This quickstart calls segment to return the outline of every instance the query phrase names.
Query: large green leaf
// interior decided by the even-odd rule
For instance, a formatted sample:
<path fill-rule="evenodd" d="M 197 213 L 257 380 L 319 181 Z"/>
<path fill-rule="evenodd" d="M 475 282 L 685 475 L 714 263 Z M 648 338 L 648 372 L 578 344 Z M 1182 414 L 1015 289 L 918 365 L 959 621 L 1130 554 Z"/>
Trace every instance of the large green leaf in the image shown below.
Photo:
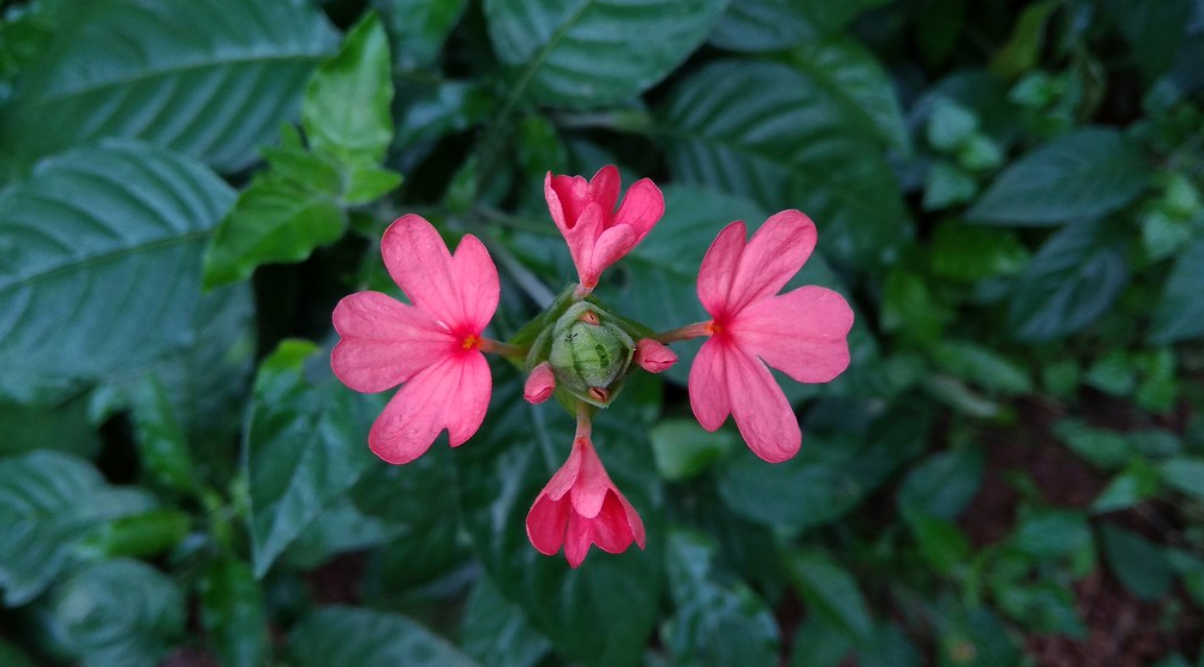
<path fill-rule="evenodd" d="M 1123 249 L 1103 224 L 1084 222 L 1061 229 L 1044 243 L 1021 276 L 1008 307 L 1008 324 L 1012 334 L 1017 340 L 1036 341 L 1055 339 L 1081 330 L 1103 315 L 1113 303 L 1128 282 L 1129 272 Z"/>
<path fill-rule="evenodd" d="M 244 442 L 244 468 L 250 491 L 250 517 L 255 575 L 262 576 L 286 547 L 329 507 L 349 490 L 374 461 L 366 445 L 368 428 L 383 404 L 378 399 L 363 398 L 343 386 L 327 373 L 323 379 L 312 383 L 307 374 L 326 371 L 326 360 L 316 355 L 318 349 L 309 342 L 285 341 L 261 366 L 254 385 L 251 409 Z M 321 363 L 321 368 L 306 368 Z"/>
<path fill-rule="evenodd" d="M 732 0 L 710 38 L 711 43 L 721 48 L 742 52 L 773 51 L 792 47 L 813 41 L 837 31 L 867 8 L 881 4 L 884 0 L 843 0 L 839 2 L 828 0 Z"/>
<path fill-rule="evenodd" d="M 852 575 L 826 553 L 814 550 L 800 550 L 789 555 L 786 560 L 787 570 L 796 589 L 806 602 L 808 607 L 829 623 L 844 630 L 848 635 L 860 639 L 868 639 L 874 632 L 873 622 L 864 599 Z"/>
<path fill-rule="evenodd" d="M 393 136 L 393 124 L 390 112 L 393 90 L 388 40 L 378 17 L 372 12 L 349 33 L 338 54 L 322 64 L 309 82 L 302 106 L 302 126 L 310 145 L 314 150 L 337 156 L 346 164 L 361 162 L 375 165 L 382 160 Z"/>
<path fill-rule="evenodd" d="M 664 136 L 673 177 L 686 182 L 706 185 L 750 198 L 768 211 L 799 207 L 817 222 L 822 250 L 831 259 L 862 265 L 877 262 L 886 250 L 903 240 L 909 233 L 906 212 L 894 177 L 871 130 L 866 129 L 863 114 L 849 113 L 850 94 L 832 85 L 832 81 L 785 65 L 752 61 L 724 61 L 707 65 L 679 84 L 659 114 L 658 132 Z"/>
<path fill-rule="evenodd" d="M 313 4 L 299 0 L 99 0 L 80 5 L 74 18 L 59 32 L 48 54 L 27 73 L 7 137 L 19 154 L 29 159 L 105 137 L 129 137 L 188 153 L 219 169 L 234 170 L 253 162 L 256 148 L 275 134 L 281 122 L 295 115 L 303 86 L 318 59 L 332 47 L 335 33 Z"/>
<path fill-rule="evenodd" d="M 847 113 L 862 120 L 866 129 L 880 136 L 884 144 L 901 151 L 910 150 L 910 140 L 902 111 L 891 80 L 871 52 L 854 39 L 843 36 L 835 36 L 807 44 L 790 52 L 786 59 L 789 64 L 811 76 L 818 83 L 828 86 L 834 97 L 845 102 Z"/>
<path fill-rule="evenodd" d="M 965 446 L 935 454 L 910 471 L 899 490 L 898 498 L 901 507 L 929 516 L 953 520 L 960 514 L 977 492 L 983 479 L 985 463 L 983 451 L 977 447 Z"/>
<path fill-rule="evenodd" d="M 483 577 L 477 581 L 466 605 L 460 643 L 465 651 L 486 667 L 535 667 L 551 650 L 551 643 L 532 628 L 520 609 L 506 598 L 489 579 Z"/>
<path fill-rule="evenodd" d="M 130 143 L 71 151 L 40 163 L 30 178 L 0 193 L 0 362 L 9 383 L 44 383 L 70 379 L 99 379 L 132 374 L 195 342 L 194 316 L 200 296 L 200 256 L 205 239 L 233 200 L 233 192 L 204 166 L 180 156 Z"/>
<path fill-rule="evenodd" d="M 53 607 L 55 618 L 71 648 L 85 667 L 155 667 L 165 658 L 177 637 L 183 633 L 186 614 L 183 596 L 171 579 L 148 565 L 133 560 L 120 559 L 100 563 L 78 573 L 55 592 Z"/>
<path fill-rule="evenodd" d="M 82 540 L 96 526 L 112 519 L 145 511 L 153 506 L 153 501 L 144 495 L 129 490 L 109 487 L 98 472 L 87 462 L 69 455 L 50 451 L 37 451 L 21 457 L 0 461 L 0 588 L 4 588 L 4 604 L 11 606 L 24 604 L 40 594 L 63 570 L 69 561 L 71 548 Z"/>
<path fill-rule="evenodd" d="M 645 422 L 635 403 L 638 396 L 629 388 L 613 406 L 596 416 L 592 438 L 612 479 L 642 517 L 647 530 L 647 552 L 633 546 L 617 557 L 594 548 L 582 566 L 571 570 L 562 555 L 543 557 L 528 542 L 525 527 L 526 513 L 544 485 L 566 459 L 574 434 L 574 421 L 555 401 L 532 407 L 522 399 L 522 383 L 510 370 L 495 374 L 494 396 L 486 423 L 475 438 L 454 453 L 461 513 L 475 550 L 492 581 L 563 654 L 589 666 L 625 667 L 637 664 L 657 617 L 664 535 L 659 513 L 660 489 L 652 460 Z"/>
<path fill-rule="evenodd" d="M 363 667 L 476 667 L 478 663 L 447 641 L 406 616 L 348 607 L 327 607 L 313 612 L 294 628 L 289 640 L 289 652 L 299 667 L 329 667 L 336 665 Z"/>
<path fill-rule="evenodd" d="M 1104 215 L 1133 201 L 1146 187 L 1153 172 L 1136 147 L 1116 130 L 1089 127 L 1055 139 L 1026 155 L 1006 168 L 966 214 L 967 219 L 990 224 L 1019 225 L 1051 225 Z"/>
<path fill-rule="evenodd" d="M 660 81 L 701 44 L 726 4 L 726 0 L 651 0 L 634 4 L 626 0 L 485 0 L 484 7 L 491 40 L 499 59 L 511 69 L 516 81 L 510 95 L 522 95 L 535 103 L 576 107 L 599 106 L 618 102 L 634 96 Z"/>
<path fill-rule="evenodd" d="M 371 0 L 372 5 L 380 11 L 392 37 L 394 61 L 403 68 L 414 69 L 426 67 L 435 63 L 451 30 L 460 19 L 466 8 L 467 0 Z"/>
<path fill-rule="evenodd" d="M 1183 250 L 1177 257 L 1155 309 L 1149 337 L 1152 343 L 1162 344 L 1204 336 L 1204 299 L 1199 298 L 1204 292 L 1204 239 L 1199 239 Z"/>
<path fill-rule="evenodd" d="M 704 534 L 675 530 L 669 536 L 667 555 L 667 572 L 677 612 L 662 627 L 662 640 L 673 654 L 674 664 L 683 667 L 774 666 L 779 664 L 780 641 L 777 624 L 767 604 L 743 582 L 730 580 L 719 573 L 715 563 L 717 545 Z"/>

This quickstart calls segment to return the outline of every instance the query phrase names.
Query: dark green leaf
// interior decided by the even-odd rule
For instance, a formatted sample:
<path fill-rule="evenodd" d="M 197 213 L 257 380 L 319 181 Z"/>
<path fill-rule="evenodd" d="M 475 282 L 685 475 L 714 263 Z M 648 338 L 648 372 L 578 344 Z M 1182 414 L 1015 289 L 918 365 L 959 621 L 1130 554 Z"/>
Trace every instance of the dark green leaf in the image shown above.
<path fill-rule="evenodd" d="M 840 628 L 849 635 L 859 640 L 868 640 L 874 633 L 874 623 L 869 614 L 864 598 L 852 575 L 834 560 L 822 552 L 811 550 L 799 550 L 787 556 L 786 565 L 789 576 L 795 588 L 805 601 L 809 609 L 831 624 Z"/>
<path fill-rule="evenodd" d="M 719 47 L 733 51 L 746 52 L 774 51 L 801 45 L 837 31 L 866 9 L 882 3 L 882 0 L 850 0 L 839 2 L 830 2 L 826 0 L 733 0 L 716 26 L 709 42 Z"/>
<path fill-rule="evenodd" d="M 85 667 L 154 667 L 160 664 L 177 637 L 183 633 L 185 618 L 184 598 L 172 580 L 149 566 L 137 561 L 122 559 L 97 564 L 76 574 L 55 592 L 53 606 L 54 614 L 68 642 Z"/>
<path fill-rule="evenodd" d="M 1159 470 L 1163 480 L 1172 487 L 1198 500 L 1204 500 L 1204 459 L 1183 457 L 1169 460 L 1160 465 Z"/>
<path fill-rule="evenodd" d="M 612 480 L 641 515 L 648 535 L 647 552 L 632 546 L 622 555 L 609 555 L 594 548 L 582 566 L 571 570 L 561 554 L 554 557 L 541 556 L 527 541 L 525 516 L 541 489 L 565 460 L 574 435 L 574 423 L 565 410 L 551 402 L 532 407 L 523 400 L 521 381 L 508 370 L 495 373 L 494 394 L 486 422 L 471 444 L 454 451 L 461 514 L 478 557 L 501 594 L 518 604 L 534 627 L 547 636 L 561 653 L 589 666 L 626 667 L 637 664 L 657 617 L 664 535 L 658 508 L 659 486 L 647 438 L 647 429 L 630 392 L 596 417 L 592 438 Z"/>
<path fill-rule="evenodd" d="M 1139 151 L 1118 131 L 1090 127 L 1053 140 L 1018 160 L 1005 169 L 966 215 L 968 219 L 989 224 L 1020 225 L 1048 225 L 1101 216 L 1132 202 L 1147 186 L 1152 172 Z"/>
<path fill-rule="evenodd" d="M 762 62 L 722 61 L 702 68 L 678 84 L 660 113 L 659 132 L 664 136 L 673 177 L 685 182 L 705 185 L 747 197 L 771 211 L 798 206 L 819 223 L 820 249 L 827 257 L 849 263 L 870 264 L 908 235 L 907 216 L 894 178 L 873 135 L 867 132 L 860 117 L 848 112 L 849 98 L 826 79 L 783 65 Z"/>
<path fill-rule="evenodd" d="M 779 663 L 779 636 L 777 626 L 769 607 L 743 582 L 723 577 L 714 562 L 718 545 L 704 535 L 675 529 L 669 536 L 667 554 L 667 571 L 676 611 L 662 628 L 662 640 L 673 654 L 675 664 L 682 667 L 775 666 Z"/>
<path fill-rule="evenodd" d="M 191 516 L 182 510 L 164 508 L 118 518 L 97 527 L 75 548 L 75 553 L 83 558 L 94 560 L 124 557 L 145 558 L 156 556 L 180 544 L 188 534 L 191 524 Z"/>
<path fill-rule="evenodd" d="M 280 178 L 270 176 L 257 181 L 240 194 L 234 207 L 224 219 L 214 236 L 205 259 L 204 282 L 206 289 L 248 279 L 259 265 L 269 263 L 298 262 L 307 258 L 316 247 L 330 243 L 341 237 L 347 226 L 346 217 L 335 199 L 324 193 L 313 191 Z"/>
<path fill-rule="evenodd" d="M 313 612 L 294 628 L 289 641 L 289 650 L 296 664 L 302 667 L 330 667 L 334 665 L 353 665 L 363 667 L 476 667 L 478 663 L 460 651 L 452 644 L 405 616 L 349 607 L 327 607 Z"/>
<path fill-rule="evenodd" d="M 658 470 L 663 478 L 670 481 L 678 481 L 693 477 L 734 448 L 743 444 L 733 431 L 723 429 L 713 432 L 706 431 L 693 419 L 667 419 L 659 422 L 651 429 L 649 434 Z"/>
<path fill-rule="evenodd" d="M 987 347 L 972 342 L 945 339 L 938 342 L 932 352 L 935 363 L 945 371 L 985 388 L 1007 395 L 1015 395 L 1026 394 L 1032 391 L 1032 382 L 1025 367 Z"/>
<path fill-rule="evenodd" d="M 468 600 L 464 618 L 460 644 L 466 653 L 474 657 L 485 667 L 535 667 L 551 650 L 551 643 L 531 627 L 521 610 L 513 603 L 506 599 L 488 578 L 482 577 L 477 582 Z"/>
<path fill-rule="evenodd" d="M 77 394 L 48 404 L 22 405 L 0 400 L 0 457 L 17 455 L 40 449 L 52 449 L 91 459 L 99 450 L 101 445 L 96 428 L 89 416 L 89 395 Z"/>
<path fill-rule="evenodd" d="M 1172 583 L 1173 573 L 1161 549 L 1135 533 L 1119 528 L 1112 524 L 1105 524 L 1102 528 L 1104 552 L 1111 570 L 1129 592 L 1143 600 L 1155 600 L 1163 597 L 1169 590 Z"/>
<path fill-rule="evenodd" d="M 261 577 L 285 548 L 326 509 L 347 492 L 374 461 L 367 447 L 367 430 L 381 407 L 381 401 L 356 395 L 329 376 L 316 384 L 307 379 L 305 363 L 319 351 L 310 343 L 286 340 L 261 366 L 255 384 L 244 446 L 244 469 L 250 491 L 250 515 L 255 574 Z"/>
<path fill-rule="evenodd" d="M 1100 5 L 1110 17 L 1130 45 L 1133 58 L 1146 76 L 1152 79 L 1161 74 L 1171 63 L 1187 31 L 1193 11 L 1192 0 L 1166 0 L 1151 3 L 1140 0 L 1107 0 Z M 1199 8 L 1197 2 L 1196 11 L 1198 16 Z"/>
<path fill-rule="evenodd" d="M 0 664 L 10 667 L 34 667 L 34 662 L 23 652 L 14 645 L 0 638 Z"/>
<path fill-rule="evenodd" d="M 817 615 L 808 615 L 795 634 L 793 642 L 794 652 L 788 667 L 839 667 L 853 648 L 852 639 Z"/>
<path fill-rule="evenodd" d="M 940 224 L 936 229 L 930 242 L 931 266 L 934 273 L 940 276 L 960 281 L 973 282 L 1002 275 L 1018 273 L 1028 261 L 1029 253 L 1013 231 L 968 225 L 958 220 Z"/>
<path fill-rule="evenodd" d="M 237 559 L 222 559 L 213 562 L 206 571 L 200 582 L 201 620 L 212 646 L 224 667 L 261 667 L 269 653 L 267 620 L 262 589 L 254 577 L 249 565 Z"/>
<path fill-rule="evenodd" d="M 1123 250 L 1101 224 L 1086 222 L 1064 228 L 1049 238 L 1033 258 L 1017 284 L 1008 309 L 1008 325 L 1016 339 L 1024 341 L 1041 341 L 1059 338 L 1083 329 L 1105 313 L 1129 281 L 1129 271 Z"/>
<path fill-rule="evenodd" d="M 1204 300 L 1198 297 L 1204 291 L 1204 238 L 1191 244 L 1178 255 L 1156 306 L 1149 336 L 1151 343 L 1164 344 L 1204 336 Z"/>
<path fill-rule="evenodd" d="M 380 11 L 392 36 L 394 60 L 401 67 L 411 69 L 428 67 L 436 62 L 448 35 L 460 19 L 467 4 L 466 0 L 372 0 L 372 5 Z"/>
<path fill-rule="evenodd" d="M 723 0 L 653 0 L 635 5 L 619 0 L 580 0 L 571 4 L 552 0 L 485 0 L 484 8 L 493 47 L 500 60 L 512 69 L 516 83 L 510 95 L 522 95 L 535 103 L 577 107 L 606 105 L 630 98 L 660 81 L 702 43 L 727 2 Z"/>
<path fill-rule="evenodd" d="M 96 379 L 135 374 L 195 340 L 193 316 L 200 298 L 200 255 L 205 239 L 234 199 L 232 191 L 206 168 L 190 159 L 129 143 L 69 152 L 42 162 L 29 180 L 0 193 L 0 319 L 0 362 L 8 381 L 40 382 L 68 378 Z"/>
<path fill-rule="evenodd" d="M 377 165 L 382 159 L 393 138 L 393 124 L 390 111 L 393 89 L 388 41 L 380 21 L 375 13 L 370 13 L 349 32 L 339 52 L 319 67 L 308 84 L 302 105 L 302 125 L 310 147 L 319 152 L 337 156 L 346 165 L 364 164 Z"/>
<path fill-rule="evenodd" d="M 1157 471 L 1143 463 L 1137 462 L 1110 481 L 1108 485 L 1093 502 L 1091 508 L 1096 514 L 1129 508 L 1156 495 L 1160 489 L 1160 479 Z"/>
<path fill-rule="evenodd" d="M 935 454 L 909 472 L 898 492 L 899 505 L 925 515 L 947 519 L 954 519 L 959 516 L 978 490 L 983 478 L 985 462 L 983 451 L 979 447 L 965 446 Z"/>
<path fill-rule="evenodd" d="M 122 516 L 144 512 L 154 505 L 149 498 L 127 490 L 108 487 L 99 473 L 87 462 L 69 455 L 48 451 L 37 451 L 24 456 L 0 461 L 0 585 L 4 590 L 4 603 L 9 606 L 21 605 L 36 597 L 61 573 L 68 562 L 71 548 L 99 524 Z"/>
<path fill-rule="evenodd" d="M 107 137 L 128 137 L 187 153 L 225 172 L 243 168 L 253 162 L 257 146 L 270 140 L 281 122 L 295 115 L 305 81 L 318 59 L 330 49 L 336 33 L 313 4 L 296 0 L 265 0 L 249 3 L 238 0 L 105 0 L 83 4 L 57 35 L 51 49 L 24 78 L 9 136 L 19 154 L 29 159 Z"/>
<path fill-rule="evenodd" d="M 1024 553 L 1043 559 L 1073 556 L 1077 552 L 1092 545 L 1092 536 L 1086 515 L 1079 511 L 1065 510 L 1042 510 L 1023 513 L 1018 528 L 1011 540 L 1011 544 Z"/>
<path fill-rule="evenodd" d="M 1135 446 L 1124 435 L 1111 430 L 1092 428 L 1082 421 L 1073 419 L 1063 419 L 1054 424 L 1054 431 L 1060 440 L 1081 457 L 1102 468 L 1113 469 L 1126 465 L 1136 454 Z"/>
<path fill-rule="evenodd" d="M 921 555 L 935 568 L 940 572 L 949 574 L 969 559 L 971 551 L 968 539 L 952 521 L 905 511 L 904 516 L 911 531 L 916 540 Z"/>
<path fill-rule="evenodd" d="M 196 489 L 195 472 L 187 438 L 162 385 L 157 378 L 150 377 L 136 389 L 134 400 L 133 420 L 139 449 L 140 459 L 144 474 L 158 486 L 176 492 L 190 492 Z"/>
<path fill-rule="evenodd" d="M 790 52 L 786 62 L 812 77 L 817 83 L 827 86 L 835 97 L 844 102 L 847 113 L 862 120 L 866 130 L 878 135 L 884 145 L 905 153 L 910 150 L 910 140 L 901 109 L 891 81 L 871 52 L 854 39 L 838 35 L 804 45 Z"/>
<path fill-rule="evenodd" d="M 892 622 L 878 625 L 870 642 L 864 642 L 858 647 L 859 667 L 920 667 L 922 663 L 920 652 L 898 624 Z"/>

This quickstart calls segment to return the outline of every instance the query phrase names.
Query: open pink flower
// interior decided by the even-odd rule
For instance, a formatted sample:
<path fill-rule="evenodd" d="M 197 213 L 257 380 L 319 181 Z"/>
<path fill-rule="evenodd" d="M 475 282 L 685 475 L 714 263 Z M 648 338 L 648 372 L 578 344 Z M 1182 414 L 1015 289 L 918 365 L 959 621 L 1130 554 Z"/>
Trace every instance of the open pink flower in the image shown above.
<path fill-rule="evenodd" d="M 583 562 L 592 544 L 609 553 L 621 553 L 634 542 L 643 550 L 645 543 L 645 529 L 637 512 L 618 490 L 607 475 L 591 442 L 588 422 L 579 420 L 578 429 L 569 458 L 540 493 L 527 515 L 526 524 L 529 539 L 534 547 L 545 555 L 554 555 L 563 547 L 570 566 L 576 568 Z"/>
<path fill-rule="evenodd" d="M 626 254 L 644 238 L 664 213 L 664 201 L 661 191 L 648 179 L 642 179 L 633 184 L 616 212 L 620 191 L 620 176 L 616 166 L 608 165 L 599 170 L 588 183 L 582 176 L 554 176 L 549 172 L 545 179 L 545 196 L 553 219 L 565 238 L 578 273 L 582 288 L 587 292 L 596 287 L 601 272 Z"/>
<path fill-rule="evenodd" d="M 815 383 L 831 381 L 848 367 L 850 357 L 846 338 L 853 321 L 853 313 L 843 297 L 830 289 L 808 285 L 778 296 L 777 292 L 801 269 L 815 247 L 817 235 L 813 221 L 797 210 L 787 210 L 770 217 L 746 244 L 746 226 L 737 220 L 722 230 L 707 252 L 700 269 L 697 291 L 702 304 L 714 319 L 703 327 L 711 336 L 702 347 L 691 368 L 688 385 L 692 409 L 703 428 L 716 431 L 731 413 L 739 430 L 752 451 L 768 462 L 780 462 L 795 456 L 801 445 L 801 431 L 791 406 L 766 365 L 778 369 L 798 382 Z"/>
<path fill-rule="evenodd" d="M 408 305 L 379 292 L 366 291 L 345 296 L 334 309 L 333 323 L 341 339 L 332 352 L 331 363 L 335 375 L 353 391 L 380 392 L 404 383 L 372 426 L 368 443 L 373 452 L 389 463 L 408 463 L 425 452 L 444 428 L 448 431 L 451 446 L 456 447 L 473 435 L 482 423 L 491 394 L 491 372 L 482 352 L 482 333 L 498 305 L 499 283 L 496 268 L 483 244 L 471 234 L 464 237 L 453 256 L 434 227 L 420 216 L 409 214 L 398 219 L 386 230 L 380 246 L 387 271 L 414 304 Z"/>

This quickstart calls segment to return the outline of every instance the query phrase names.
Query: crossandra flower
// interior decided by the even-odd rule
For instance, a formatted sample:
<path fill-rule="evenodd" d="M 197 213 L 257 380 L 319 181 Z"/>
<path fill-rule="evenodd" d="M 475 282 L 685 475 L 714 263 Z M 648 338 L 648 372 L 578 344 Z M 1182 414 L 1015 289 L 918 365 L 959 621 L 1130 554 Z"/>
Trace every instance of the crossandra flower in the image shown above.
<path fill-rule="evenodd" d="M 590 439 L 590 424 L 585 404 L 578 406 L 578 427 L 569 458 L 539 494 L 527 516 L 526 527 L 530 542 L 541 554 L 553 556 L 563 547 L 567 561 L 575 568 L 582 564 L 592 544 L 611 554 L 623 553 L 634 541 L 642 550 L 645 546 L 645 529 L 637 512 L 618 490 L 608 476 Z"/>
<path fill-rule="evenodd" d="M 643 240 L 664 213 L 663 194 L 650 179 L 641 179 L 630 187 L 621 205 L 616 209 L 620 192 L 620 175 L 616 166 L 608 165 L 599 170 L 589 182 L 580 176 L 554 176 L 549 172 L 545 179 L 545 195 L 552 218 L 565 238 L 578 273 L 582 292 L 589 293 L 597 284 L 601 272 L 622 257 Z"/>
<path fill-rule="evenodd" d="M 499 302 L 499 282 L 496 268 L 483 244 L 474 236 L 466 234 L 453 256 L 435 228 L 419 215 L 405 215 L 394 222 L 382 237 L 381 252 L 388 273 L 412 302 L 411 306 L 379 292 L 364 291 L 342 298 L 333 314 L 333 323 L 341 339 L 332 352 L 331 363 L 335 375 L 351 389 L 362 392 L 379 392 L 403 384 L 370 429 L 369 446 L 381 459 L 394 464 L 408 463 L 424 453 L 445 428 L 452 447 L 459 446 L 477 431 L 483 420 L 491 395 L 492 377 L 484 354 L 491 342 L 482 335 Z"/>
<path fill-rule="evenodd" d="M 753 452 L 768 462 L 780 462 L 795 456 L 801 445 L 801 432 L 793 410 L 768 368 L 776 368 L 798 382 L 819 383 L 831 381 L 849 366 L 847 336 L 853 322 L 853 312 L 841 294 L 819 286 L 805 286 L 783 294 L 777 294 L 802 267 L 816 246 L 817 232 L 811 220 L 799 211 L 787 210 L 770 217 L 746 244 L 745 223 L 735 221 L 722 230 L 707 252 L 700 268 L 697 293 L 712 320 L 700 326 L 708 336 L 691 368 L 688 383 L 691 406 L 702 427 L 712 431 L 718 429 L 731 413 L 742 436 Z"/>

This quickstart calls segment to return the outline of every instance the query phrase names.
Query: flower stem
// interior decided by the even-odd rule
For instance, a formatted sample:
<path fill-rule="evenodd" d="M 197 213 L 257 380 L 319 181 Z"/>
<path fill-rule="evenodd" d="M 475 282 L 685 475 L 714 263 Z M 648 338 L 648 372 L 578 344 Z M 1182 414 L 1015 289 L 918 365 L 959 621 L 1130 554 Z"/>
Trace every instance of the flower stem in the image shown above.
<path fill-rule="evenodd" d="M 517 346 L 487 338 L 482 338 L 480 348 L 481 352 L 497 354 L 509 358 L 525 359 L 529 351 L 528 348 Z"/>
<path fill-rule="evenodd" d="M 577 421 L 576 432 L 574 440 L 575 445 L 583 440 L 587 443 L 590 439 L 592 429 L 590 417 L 590 405 L 583 401 L 577 401 Z"/>
<path fill-rule="evenodd" d="M 686 340 L 698 337 L 712 335 L 711 325 L 713 321 L 707 321 L 688 325 L 675 329 L 655 334 L 651 337 L 658 342 L 665 343 Z"/>

